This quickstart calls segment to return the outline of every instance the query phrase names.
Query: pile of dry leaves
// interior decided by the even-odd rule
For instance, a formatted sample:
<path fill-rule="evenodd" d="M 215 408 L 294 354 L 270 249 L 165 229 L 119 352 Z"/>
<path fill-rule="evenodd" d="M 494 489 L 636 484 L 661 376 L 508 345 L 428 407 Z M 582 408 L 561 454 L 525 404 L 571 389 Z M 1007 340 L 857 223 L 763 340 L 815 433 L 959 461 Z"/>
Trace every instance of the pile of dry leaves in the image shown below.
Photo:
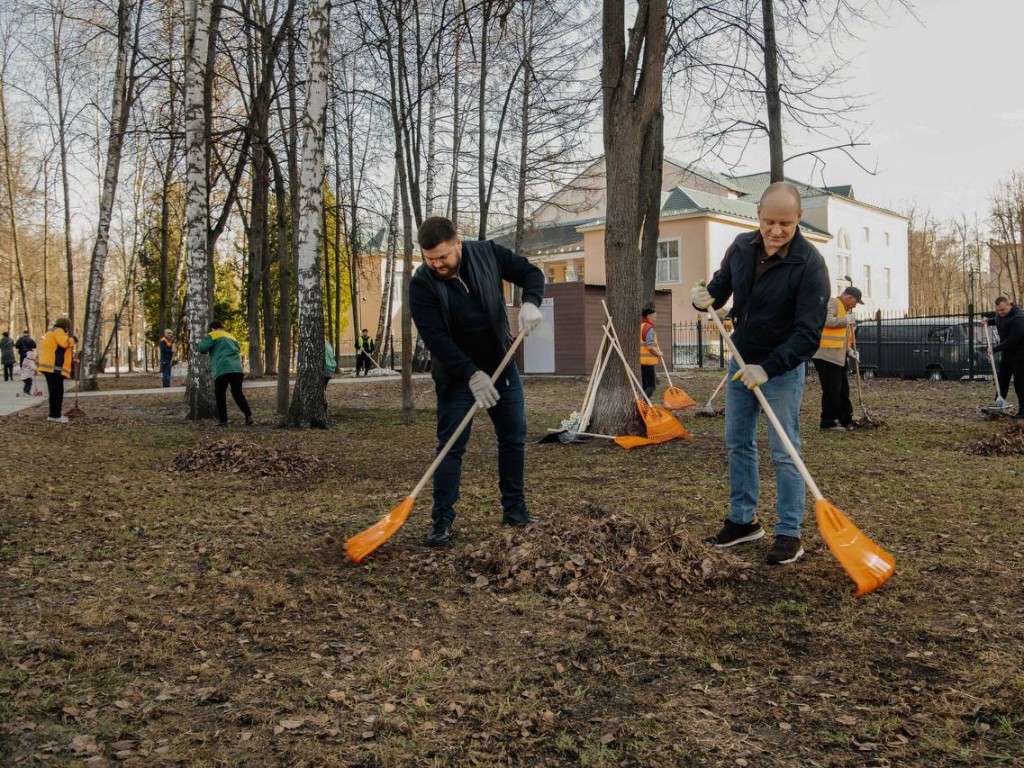
<path fill-rule="evenodd" d="M 1024 423 L 1017 421 L 1005 427 L 1002 433 L 974 443 L 968 447 L 967 452 L 975 455 L 996 456 L 1019 455 L 1024 454 Z"/>
<path fill-rule="evenodd" d="M 249 474 L 258 476 L 301 475 L 316 471 L 320 462 L 316 459 L 292 452 L 286 452 L 237 438 L 228 438 L 178 454 L 171 465 L 174 471 L 212 471 Z"/>
<path fill-rule="evenodd" d="M 702 543 L 677 520 L 658 517 L 650 521 L 633 519 L 586 504 L 580 515 L 567 515 L 466 548 L 460 561 L 478 586 L 488 586 L 497 591 L 536 589 L 558 597 L 567 596 L 617 598 L 640 595 L 670 603 L 690 592 L 734 577 L 742 565 Z"/>

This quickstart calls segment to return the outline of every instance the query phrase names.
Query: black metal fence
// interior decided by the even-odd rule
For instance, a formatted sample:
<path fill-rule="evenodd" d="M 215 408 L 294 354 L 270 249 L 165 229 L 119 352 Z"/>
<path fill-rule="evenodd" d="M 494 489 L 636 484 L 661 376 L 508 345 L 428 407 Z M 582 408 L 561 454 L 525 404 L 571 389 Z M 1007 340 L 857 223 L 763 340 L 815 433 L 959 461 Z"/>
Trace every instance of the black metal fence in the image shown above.
<path fill-rule="evenodd" d="M 883 313 L 879 311 L 871 315 L 855 316 L 858 322 L 855 334 L 862 375 L 867 379 L 875 377 L 923 378 L 935 380 L 970 380 L 992 378 L 992 365 L 989 358 L 983 317 L 989 321 L 988 327 L 993 345 L 998 341 L 991 312 L 979 313 L 971 305 L 962 311 L 947 314 L 912 316 L 906 313 Z M 672 328 L 672 358 L 676 368 L 725 368 L 731 355 L 714 325 L 702 319 L 692 323 L 674 324 Z"/>

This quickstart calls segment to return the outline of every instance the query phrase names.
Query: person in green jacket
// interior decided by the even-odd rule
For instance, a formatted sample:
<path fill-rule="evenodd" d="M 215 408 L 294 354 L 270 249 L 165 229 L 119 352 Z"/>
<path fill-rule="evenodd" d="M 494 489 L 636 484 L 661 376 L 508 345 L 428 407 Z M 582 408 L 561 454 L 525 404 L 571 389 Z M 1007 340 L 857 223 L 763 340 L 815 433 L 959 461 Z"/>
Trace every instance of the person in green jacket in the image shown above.
<path fill-rule="evenodd" d="M 327 388 L 334 374 L 337 370 L 337 365 L 334 351 L 329 341 L 325 339 L 325 358 L 324 381 L 324 387 Z"/>
<path fill-rule="evenodd" d="M 229 386 L 234 401 L 245 416 L 245 425 L 255 424 L 251 409 L 242 390 L 243 372 L 241 362 L 239 343 L 231 334 L 223 329 L 223 322 L 214 319 L 209 326 L 209 332 L 198 345 L 198 352 L 202 354 L 209 353 L 211 357 L 212 376 L 214 380 L 218 420 L 217 427 L 228 427 L 226 397 L 226 393 Z"/>

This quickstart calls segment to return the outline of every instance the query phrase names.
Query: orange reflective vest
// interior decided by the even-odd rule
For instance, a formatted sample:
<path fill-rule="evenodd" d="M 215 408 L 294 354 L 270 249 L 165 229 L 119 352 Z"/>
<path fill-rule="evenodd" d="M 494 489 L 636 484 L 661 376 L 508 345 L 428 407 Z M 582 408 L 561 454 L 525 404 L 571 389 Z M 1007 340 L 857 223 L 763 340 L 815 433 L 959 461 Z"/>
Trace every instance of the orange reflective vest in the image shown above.
<path fill-rule="evenodd" d="M 44 335 L 39 345 L 39 354 L 37 368 L 38 373 L 49 373 L 60 372 L 64 378 L 71 378 L 72 352 L 75 343 L 63 329 L 55 326 Z"/>
<path fill-rule="evenodd" d="M 654 328 L 653 324 L 645 320 L 641 321 L 640 338 L 640 364 L 646 366 L 656 366 L 658 363 L 658 358 L 647 344 L 646 339 L 648 331 Z"/>
<path fill-rule="evenodd" d="M 826 349 L 844 349 L 848 342 L 848 337 L 852 338 L 852 329 L 848 326 L 842 326 L 832 327 L 824 326 L 822 333 L 820 347 Z M 837 318 L 844 318 L 847 313 L 845 306 L 841 300 L 836 299 L 836 314 Z"/>

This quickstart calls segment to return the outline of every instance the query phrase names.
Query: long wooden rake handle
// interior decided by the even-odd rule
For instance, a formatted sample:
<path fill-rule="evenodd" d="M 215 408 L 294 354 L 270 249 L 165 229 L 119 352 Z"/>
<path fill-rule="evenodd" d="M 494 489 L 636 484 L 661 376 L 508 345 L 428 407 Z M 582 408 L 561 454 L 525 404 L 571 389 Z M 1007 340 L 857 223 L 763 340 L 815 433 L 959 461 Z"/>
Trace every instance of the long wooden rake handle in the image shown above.
<path fill-rule="evenodd" d="M 984 325 L 986 337 L 988 355 L 992 369 L 997 395 L 997 402 L 1003 400 L 998 379 L 998 375 L 995 361 L 993 347 L 991 341 L 991 336 L 989 324 L 985 321 Z"/>
<path fill-rule="evenodd" d="M 596 401 L 598 390 L 612 353 L 611 347 L 604 348 L 603 358 L 596 373 L 596 379 L 592 388 L 589 399 L 584 410 L 581 415 L 579 425 L 581 433 L 588 428 L 593 412 Z M 604 335 L 602 340 L 607 342 L 607 335 Z"/>
<path fill-rule="evenodd" d="M 728 377 L 728 371 L 727 371 L 709 398 L 705 406 L 705 410 L 709 410 L 713 401 L 720 391 L 725 384 Z"/>
<path fill-rule="evenodd" d="M 755 387 L 753 390 L 763 410 L 779 436 L 787 452 L 793 460 L 816 501 L 824 500 L 824 497 L 797 451 L 759 387 Z M 711 310 L 706 313 L 712 318 L 720 334 L 726 341 L 740 368 L 745 365 L 739 352 L 716 312 Z"/>
<path fill-rule="evenodd" d="M 415 499 L 429 480 L 461 434 L 472 420 L 478 408 L 478 404 L 474 401 L 468 412 L 433 461 L 423 476 L 408 497 Z M 492 385 L 496 382 L 515 353 L 525 336 L 525 332 L 520 332 L 490 378 Z"/>
<path fill-rule="evenodd" d="M 611 342 L 622 362 L 634 389 L 634 393 L 637 398 L 642 397 L 649 407 L 653 406 L 653 403 L 643 390 L 642 383 L 637 379 L 636 375 L 631 366 L 626 359 L 623 352 L 609 311 L 605 302 L 602 298 L 601 302 L 608 321 L 605 327 L 605 333 L 611 337 Z"/>

